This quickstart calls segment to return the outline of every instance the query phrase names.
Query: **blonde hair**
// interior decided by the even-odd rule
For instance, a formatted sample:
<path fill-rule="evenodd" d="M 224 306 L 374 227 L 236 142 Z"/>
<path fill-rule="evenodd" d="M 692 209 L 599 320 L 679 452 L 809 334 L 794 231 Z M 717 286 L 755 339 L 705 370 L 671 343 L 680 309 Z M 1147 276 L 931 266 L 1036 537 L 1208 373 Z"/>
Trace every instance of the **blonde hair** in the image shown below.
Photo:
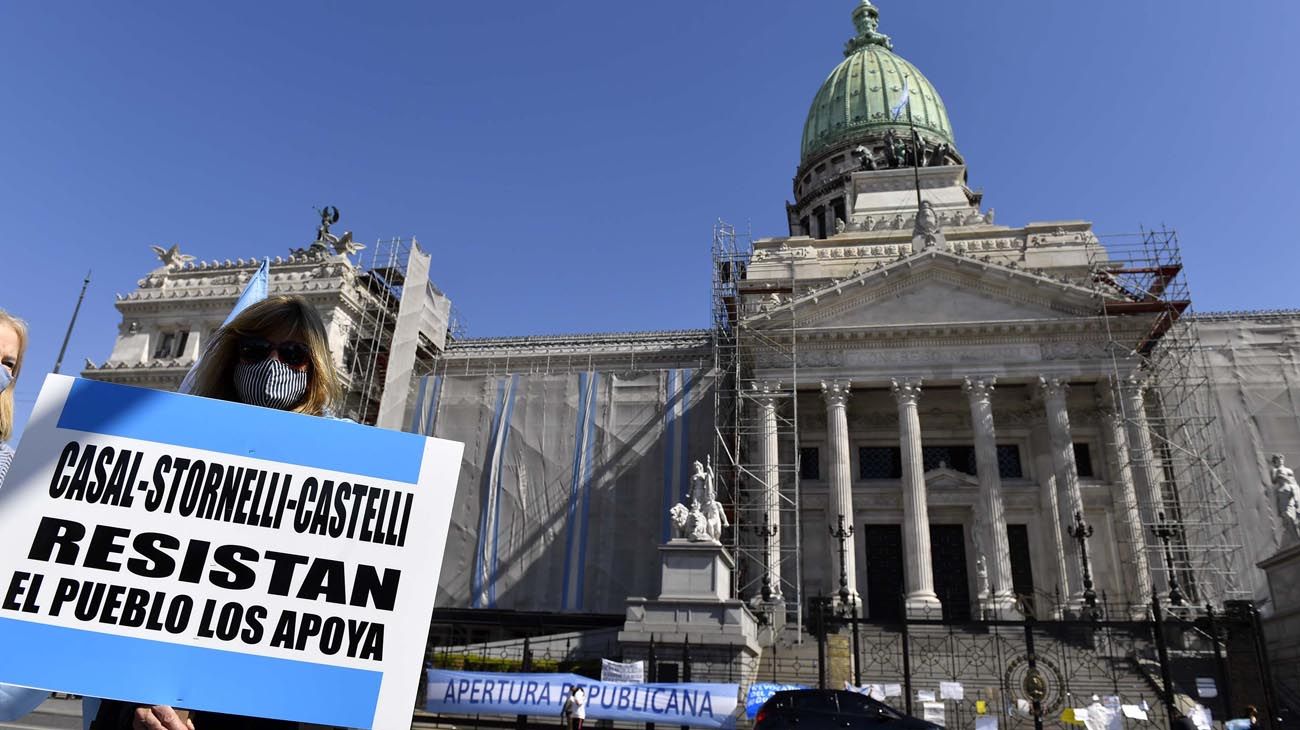
<path fill-rule="evenodd" d="M 335 405 L 340 395 L 339 379 L 329 350 L 325 326 L 319 314 L 301 297 L 281 295 L 271 297 L 250 306 L 213 334 L 195 374 L 193 394 L 230 401 L 239 401 L 234 386 L 234 369 L 239 360 L 238 347 L 240 338 L 282 335 L 302 341 L 309 350 L 308 386 L 306 396 L 290 411 L 312 415 L 322 415 Z"/>
<path fill-rule="evenodd" d="M 16 332 L 18 343 L 18 353 L 12 370 L 13 382 L 0 395 L 0 442 L 8 441 L 12 434 L 14 419 L 14 396 L 17 380 L 21 370 L 28 339 L 27 323 L 0 308 L 0 327 L 7 326 Z"/>

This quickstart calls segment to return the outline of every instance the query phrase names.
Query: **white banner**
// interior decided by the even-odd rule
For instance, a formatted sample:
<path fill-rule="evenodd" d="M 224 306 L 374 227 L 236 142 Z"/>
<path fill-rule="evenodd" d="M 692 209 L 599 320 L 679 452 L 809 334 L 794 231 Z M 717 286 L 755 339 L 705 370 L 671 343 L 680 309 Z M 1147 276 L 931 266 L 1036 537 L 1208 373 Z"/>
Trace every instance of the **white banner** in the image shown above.
<path fill-rule="evenodd" d="M 643 683 L 645 679 L 645 666 L 643 661 L 638 661 L 623 663 L 602 659 L 601 681 L 613 683 Z"/>

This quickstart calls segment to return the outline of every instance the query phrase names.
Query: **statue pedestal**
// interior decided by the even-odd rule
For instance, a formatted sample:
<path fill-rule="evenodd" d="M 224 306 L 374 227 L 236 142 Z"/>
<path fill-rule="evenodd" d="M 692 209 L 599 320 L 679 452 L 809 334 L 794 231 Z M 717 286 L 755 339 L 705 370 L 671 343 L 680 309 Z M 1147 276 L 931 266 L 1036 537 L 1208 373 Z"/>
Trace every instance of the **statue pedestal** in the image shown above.
<path fill-rule="evenodd" d="M 1271 610 L 1262 621 L 1269 661 L 1275 669 L 1274 679 L 1277 684 L 1285 686 L 1292 692 L 1300 692 L 1300 677 L 1293 673 L 1279 672 L 1277 668 L 1286 667 L 1300 667 L 1300 543 L 1291 543 L 1256 565 L 1266 573 L 1271 599 Z"/>
<path fill-rule="evenodd" d="M 617 639 L 624 647 L 624 656 L 643 657 L 652 640 L 655 645 L 678 645 L 673 654 L 659 654 L 659 660 L 680 659 L 681 647 L 689 644 L 691 652 L 699 651 L 699 660 L 706 661 L 706 656 L 718 659 L 720 651 L 729 661 L 741 654 L 751 657 L 758 655 L 758 623 L 748 607 L 741 601 L 730 598 L 734 560 L 722 545 L 714 542 L 694 542 L 684 539 L 675 539 L 659 547 L 662 569 L 661 593 L 657 598 L 629 597 L 626 602 L 625 624 Z"/>
<path fill-rule="evenodd" d="M 660 600 L 704 600 L 727 601 L 730 596 L 734 561 L 722 545 L 710 542 L 694 542 L 684 539 L 675 539 L 659 547 L 662 567 Z"/>

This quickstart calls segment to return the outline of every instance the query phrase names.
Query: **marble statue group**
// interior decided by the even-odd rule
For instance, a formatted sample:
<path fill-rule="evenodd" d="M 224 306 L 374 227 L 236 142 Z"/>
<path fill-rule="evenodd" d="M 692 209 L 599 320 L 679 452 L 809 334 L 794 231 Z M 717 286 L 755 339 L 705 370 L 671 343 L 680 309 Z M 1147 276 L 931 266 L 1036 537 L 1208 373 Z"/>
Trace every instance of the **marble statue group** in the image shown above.
<path fill-rule="evenodd" d="M 1276 488 L 1281 505 L 1281 514 L 1284 519 L 1284 527 L 1288 540 L 1295 540 L 1300 539 L 1300 486 L 1297 482 L 1293 470 L 1285 465 L 1283 454 L 1274 454 L 1271 458 L 1270 480 Z"/>
<path fill-rule="evenodd" d="M 670 508 L 670 516 L 673 527 L 673 539 L 687 539 L 693 542 L 721 542 L 722 531 L 729 523 L 722 505 L 717 499 L 714 471 L 711 462 L 707 467 L 697 460 L 693 464 L 694 471 L 691 477 L 689 496 L 690 505 L 679 503 Z"/>

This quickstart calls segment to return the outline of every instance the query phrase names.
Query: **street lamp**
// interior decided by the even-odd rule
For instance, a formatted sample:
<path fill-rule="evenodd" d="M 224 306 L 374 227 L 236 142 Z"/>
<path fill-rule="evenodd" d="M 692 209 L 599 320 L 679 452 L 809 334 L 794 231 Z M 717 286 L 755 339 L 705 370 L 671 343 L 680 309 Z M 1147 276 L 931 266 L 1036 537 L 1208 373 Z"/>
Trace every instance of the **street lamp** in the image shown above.
<path fill-rule="evenodd" d="M 1162 511 L 1158 513 L 1158 523 L 1152 527 L 1153 533 L 1162 542 L 1170 589 L 1169 594 L 1170 604 L 1174 606 L 1183 606 L 1184 598 L 1178 584 L 1177 578 L 1174 568 L 1173 556 L 1170 542 L 1177 534 L 1175 526 L 1171 523 L 1167 522 L 1165 513 Z"/>
<path fill-rule="evenodd" d="M 753 533 L 761 538 L 764 544 L 763 557 L 763 574 L 761 578 L 761 595 L 764 602 L 769 602 L 774 597 L 773 588 L 771 584 L 771 538 L 775 536 L 779 530 L 778 526 L 770 525 L 769 518 L 765 513 L 761 526 L 757 525 L 750 526 Z"/>
<path fill-rule="evenodd" d="M 839 594 L 842 606 L 850 604 L 851 595 L 848 589 L 848 580 L 846 562 L 846 540 L 854 535 L 854 529 L 852 525 L 845 525 L 845 518 L 844 514 L 838 514 L 838 529 L 834 527 L 828 528 L 832 537 L 837 539 L 839 543 L 840 587 Z"/>
<path fill-rule="evenodd" d="M 839 594 L 841 603 L 838 611 L 841 617 L 848 615 L 852 619 L 853 655 L 855 685 L 861 686 L 861 670 L 857 605 L 855 597 L 849 592 L 846 559 L 846 541 L 854 535 L 854 527 L 850 524 L 846 526 L 845 517 L 841 512 L 838 516 L 838 528 L 828 527 L 831 536 L 837 539 L 839 544 L 840 572 L 840 587 Z"/>
<path fill-rule="evenodd" d="M 1068 531 L 1071 537 L 1079 541 L 1080 554 L 1084 592 L 1083 596 L 1087 609 L 1088 618 L 1095 620 L 1100 619 L 1100 612 L 1097 606 L 1097 596 L 1091 576 L 1087 548 L 1087 540 L 1094 535 L 1094 527 L 1085 522 L 1081 511 L 1075 511 L 1075 524 L 1069 526 Z"/>

